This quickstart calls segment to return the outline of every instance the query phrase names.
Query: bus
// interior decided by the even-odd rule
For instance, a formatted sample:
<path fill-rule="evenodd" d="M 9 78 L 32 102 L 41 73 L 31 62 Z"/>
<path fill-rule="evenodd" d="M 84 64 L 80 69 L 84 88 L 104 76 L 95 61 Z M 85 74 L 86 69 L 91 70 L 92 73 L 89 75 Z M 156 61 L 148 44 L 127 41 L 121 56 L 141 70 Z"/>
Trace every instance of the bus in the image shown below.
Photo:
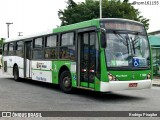
<path fill-rule="evenodd" d="M 145 28 L 142 23 L 126 19 L 114 18 L 104 18 L 100 19 L 95 19 L 56 28 L 49 32 L 40 34 L 12 39 L 6 39 L 3 45 L 3 72 L 14 76 L 14 78 L 17 82 L 20 78 L 31 79 L 37 81 L 45 82 L 59 85 L 62 91 L 69 93 L 75 88 L 83 89 L 102 92 L 106 92 L 124 90 L 134 90 L 151 88 L 153 75 L 152 74 L 152 63 L 151 50 L 149 42 Z"/>

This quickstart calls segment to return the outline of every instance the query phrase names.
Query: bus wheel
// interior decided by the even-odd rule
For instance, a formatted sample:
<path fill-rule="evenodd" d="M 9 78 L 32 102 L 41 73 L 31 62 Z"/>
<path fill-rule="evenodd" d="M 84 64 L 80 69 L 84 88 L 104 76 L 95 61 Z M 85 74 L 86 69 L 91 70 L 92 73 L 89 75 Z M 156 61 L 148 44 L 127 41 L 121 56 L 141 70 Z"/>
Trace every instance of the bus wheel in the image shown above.
<path fill-rule="evenodd" d="M 71 93 L 72 89 L 71 75 L 69 71 L 65 71 L 61 73 L 60 78 L 60 87 L 63 92 L 67 93 Z"/>
<path fill-rule="evenodd" d="M 19 81 L 19 73 L 18 66 L 15 66 L 14 69 L 14 79 L 15 81 Z"/>

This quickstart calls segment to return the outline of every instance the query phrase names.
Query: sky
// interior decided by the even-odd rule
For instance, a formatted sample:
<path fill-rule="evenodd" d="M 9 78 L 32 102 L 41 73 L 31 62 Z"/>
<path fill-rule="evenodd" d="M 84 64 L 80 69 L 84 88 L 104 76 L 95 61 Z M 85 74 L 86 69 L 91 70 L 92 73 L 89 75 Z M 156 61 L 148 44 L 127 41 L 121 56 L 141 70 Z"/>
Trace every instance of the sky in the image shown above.
<path fill-rule="evenodd" d="M 48 31 L 53 29 L 54 28 L 55 28 L 61 24 L 61 22 L 58 17 L 58 13 L 57 15 L 59 9 L 63 9 L 67 6 L 66 1 L 68 0 L 0 0 L 0 6 L 1 4 L 0 11 L 0 38 L 7 38 L 7 27 L 6 22 L 12 22 L 14 23 L 10 25 L 10 38 L 18 36 L 18 32 L 23 32 L 22 34 L 23 36 L 28 35 L 39 33 L 44 31 Z M 148 32 L 154 31 L 156 30 L 160 30 L 160 16 L 158 16 L 159 12 L 160 12 L 160 0 L 149 0 L 152 1 L 158 1 L 159 3 L 158 5 L 141 5 L 137 3 L 137 4 L 133 6 L 138 9 L 144 17 L 150 19 L 150 24 Z M 130 3 L 133 3 L 134 1 L 139 2 L 143 2 L 148 0 L 130 0 Z M 76 2 L 82 2 L 86 0 L 84 0 L 73 0 Z"/>

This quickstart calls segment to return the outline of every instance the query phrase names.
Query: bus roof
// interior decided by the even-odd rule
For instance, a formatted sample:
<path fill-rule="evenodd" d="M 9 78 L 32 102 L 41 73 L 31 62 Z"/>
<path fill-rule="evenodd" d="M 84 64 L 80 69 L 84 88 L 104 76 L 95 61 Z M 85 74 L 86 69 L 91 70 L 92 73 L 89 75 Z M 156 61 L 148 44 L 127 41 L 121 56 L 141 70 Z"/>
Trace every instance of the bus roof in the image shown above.
<path fill-rule="evenodd" d="M 104 18 L 100 19 L 94 19 L 86 21 L 73 24 L 64 26 L 57 28 L 53 29 L 54 34 L 55 33 L 59 32 L 63 32 L 71 30 L 83 28 L 93 26 L 98 26 L 101 20 L 102 21 L 108 21 L 106 20 L 111 21 L 113 21 L 111 20 L 115 21 L 130 22 L 143 25 L 142 23 L 132 20 L 119 18 Z"/>
<path fill-rule="evenodd" d="M 92 26 L 96 26 L 100 27 L 99 25 L 101 20 L 102 21 L 108 21 L 106 20 L 112 21 L 110 20 L 117 21 L 122 21 L 126 22 L 124 21 L 132 22 L 134 23 L 143 25 L 142 23 L 135 21 L 127 19 L 117 18 L 103 18 L 101 19 L 94 19 L 86 21 L 73 24 L 59 27 L 52 30 L 36 34 L 28 35 L 29 36 L 24 36 L 13 38 L 6 39 L 5 42 L 9 42 L 17 40 L 22 40 L 24 39 L 36 37 L 45 35 L 50 34 L 61 32 L 64 32 L 77 29 L 90 27 Z"/>
<path fill-rule="evenodd" d="M 9 42 L 17 40 L 21 40 L 25 39 L 30 38 L 41 36 L 49 34 L 52 34 L 53 33 L 51 29 L 50 31 L 47 31 L 35 34 L 25 36 L 21 36 L 14 38 L 9 38 L 5 39 L 4 43 L 5 42 Z"/>
<path fill-rule="evenodd" d="M 94 19 L 86 21 L 73 24 L 59 27 L 60 28 L 53 29 L 54 34 L 55 33 L 59 32 L 63 32 L 76 29 L 85 28 L 92 26 L 96 26 L 99 25 L 99 19 Z"/>

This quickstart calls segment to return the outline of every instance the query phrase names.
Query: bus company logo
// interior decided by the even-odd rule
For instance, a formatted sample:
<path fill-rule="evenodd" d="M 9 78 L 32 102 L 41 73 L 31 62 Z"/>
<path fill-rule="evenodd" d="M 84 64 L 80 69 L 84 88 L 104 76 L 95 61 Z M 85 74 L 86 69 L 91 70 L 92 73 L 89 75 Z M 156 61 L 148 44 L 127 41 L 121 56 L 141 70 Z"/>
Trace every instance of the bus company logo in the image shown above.
<path fill-rule="evenodd" d="M 37 62 L 37 68 L 40 68 L 41 67 L 43 63 L 41 63 Z"/>
<path fill-rule="evenodd" d="M 12 117 L 12 116 L 11 112 L 2 112 L 2 117 Z"/>
<path fill-rule="evenodd" d="M 41 63 L 37 62 L 37 68 L 47 68 L 47 65 L 44 65 L 44 63 Z"/>

